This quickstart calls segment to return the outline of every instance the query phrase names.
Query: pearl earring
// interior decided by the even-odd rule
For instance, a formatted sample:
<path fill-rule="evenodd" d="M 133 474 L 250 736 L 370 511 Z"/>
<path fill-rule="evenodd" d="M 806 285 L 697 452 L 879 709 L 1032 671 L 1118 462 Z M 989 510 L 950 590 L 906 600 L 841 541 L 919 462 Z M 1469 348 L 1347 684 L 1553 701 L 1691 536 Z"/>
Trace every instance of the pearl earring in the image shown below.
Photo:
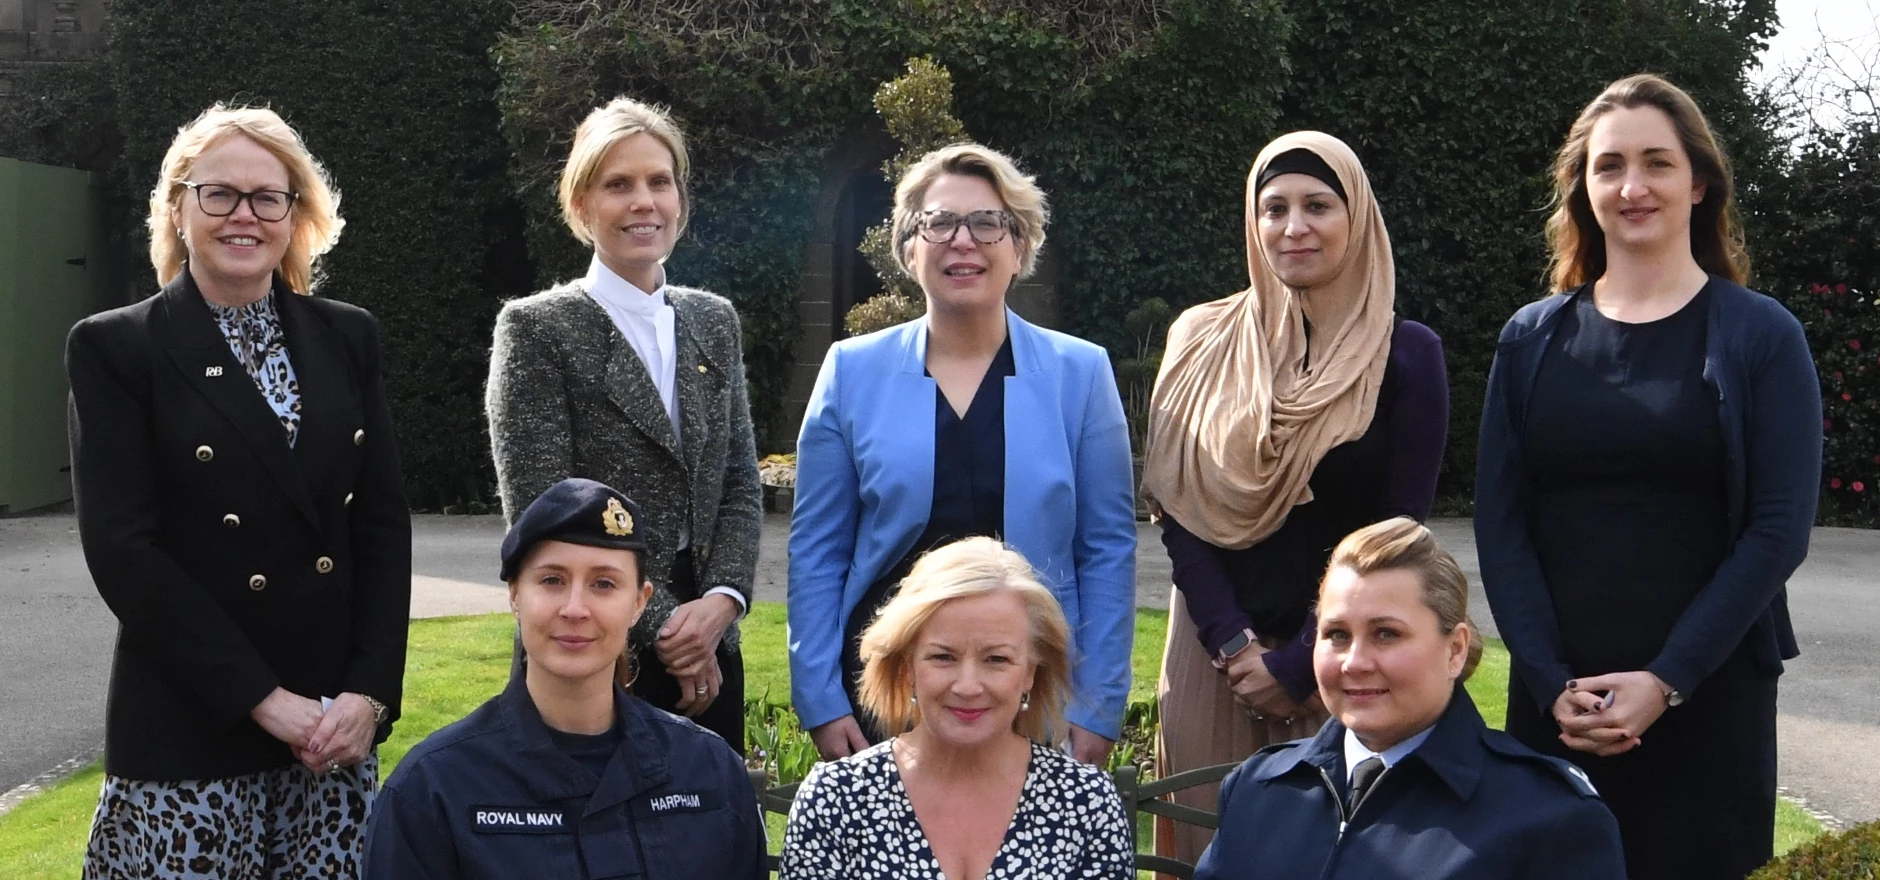
<path fill-rule="evenodd" d="M 1030 710 L 1030 692 L 1026 691 L 1021 696 L 1020 706 L 1021 712 Z"/>

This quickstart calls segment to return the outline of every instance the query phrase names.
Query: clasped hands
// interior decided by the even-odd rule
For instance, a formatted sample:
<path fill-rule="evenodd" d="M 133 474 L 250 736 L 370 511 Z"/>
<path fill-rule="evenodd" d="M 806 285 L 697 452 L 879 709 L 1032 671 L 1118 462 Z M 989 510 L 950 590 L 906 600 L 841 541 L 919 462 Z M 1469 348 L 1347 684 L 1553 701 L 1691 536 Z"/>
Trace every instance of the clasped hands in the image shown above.
<path fill-rule="evenodd" d="M 273 737 L 289 745 L 297 759 L 317 776 L 339 767 L 358 764 L 369 756 L 377 726 L 371 704 L 360 694 L 348 692 L 333 698 L 331 706 L 323 710 L 320 701 L 277 687 L 250 711 L 251 718 Z"/>
<path fill-rule="evenodd" d="M 723 674 L 715 655 L 725 631 L 738 616 L 740 610 L 735 600 L 720 592 L 684 603 L 677 608 L 661 629 L 654 647 L 660 661 L 677 681 L 682 692 L 675 708 L 687 717 L 696 717 L 715 701 L 723 685 Z"/>
<path fill-rule="evenodd" d="M 1650 671 L 1633 671 L 1580 678 L 1569 682 L 1553 703 L 1552 713 L 1561 730 L 1560 740 L 1571 749 L 1602 757 L 1617 755 L 1638 747 L 1643 733 L 1667 710 L 1669 686 Z"/>
<path fill-rule="evenodd" d="M 1236 702 L 1252 714 L 1258 720 L 1269 718 L 1287 720 L 1308 714 L 1319 699 L 1316 694 L 1311 697 L 1307 706 L 1295 701 L 1282 685 L 1272 676 L 1263 658 L 1271 650 L 1255 642 L 1226 661 L 1226 667 L 1218 671 L 1227 677 Z"/>

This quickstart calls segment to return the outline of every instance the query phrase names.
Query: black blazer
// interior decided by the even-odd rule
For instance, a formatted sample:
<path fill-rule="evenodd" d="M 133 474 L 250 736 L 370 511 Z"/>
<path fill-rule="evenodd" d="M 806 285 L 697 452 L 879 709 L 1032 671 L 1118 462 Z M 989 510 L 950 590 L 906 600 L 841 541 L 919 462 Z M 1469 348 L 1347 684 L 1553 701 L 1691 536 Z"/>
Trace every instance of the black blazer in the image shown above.
<path fill-rule="evenodd" d="M 233 354 L 187 269 L 153 298 L 82 320 L 68 337 L 69 423 L 75 500 L 84 554 L 98 590 L 120 622 L 107 708 L 106 771 L 125 778 L 164 781 L 229 777 L 290 765 L 292 751 L 252 721 L 248 713 L 277 686 L 311 699 L 354 691 L 386 702 L 395 718 L 401 693 L 411 581 L 411 529 L 381 376 L 377 323 L 364 309 L 275 287 L 275 298 L 302 396 L 302 421 L 296 446 L 290 449 L 279 421 Z"/>

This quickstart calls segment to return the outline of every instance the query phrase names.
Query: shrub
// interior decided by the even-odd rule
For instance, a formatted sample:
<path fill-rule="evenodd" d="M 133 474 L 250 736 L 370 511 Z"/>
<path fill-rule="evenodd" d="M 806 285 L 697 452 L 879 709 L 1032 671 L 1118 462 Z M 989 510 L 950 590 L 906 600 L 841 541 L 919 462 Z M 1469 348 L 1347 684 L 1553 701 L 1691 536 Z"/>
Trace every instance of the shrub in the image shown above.
<path fill-rule="evenodd" d="M 1880 822 L 1870 822 L 1837 834 L 1823 834 L 1813 841 L 1798 847 L 1753 873 L 1747 880 L 1875 880 L 1880 877 Z"/>
<path fill-rule="evenodd" d="M 113 5 L 111 59 L 131 202 L 149 192 L 162 156 L 177 129 L 216 100 L 271 106 L 299 130 L 314 155 L 326 164 L 343 194 L 344 236 L 327 260 L 319 293 L 370 308 L 383 326 L 384 372 L 412 503 L 429 508 L 488 496 L 493 480 L 481 403 L 491 326 L 501 297 L 528 291 L 529 264 L 521 249 L 520 215 L 504 184 L 504 157 L 492 95 L 496 85 L 487 52 L 509 8 L 502 0 L 464 0 L 390 5 L 359 0 L 292 0 L 263 4 L 218 0 L 152 0 Z"/>
<path fill-rule="evenodd" d="M 877 295 L 853 307 L 845 317 L 845 329 L 850 336 L 861 335 L 918 319 L 926 313 L 925 300 L 899 292 L 890 292 Z"/>

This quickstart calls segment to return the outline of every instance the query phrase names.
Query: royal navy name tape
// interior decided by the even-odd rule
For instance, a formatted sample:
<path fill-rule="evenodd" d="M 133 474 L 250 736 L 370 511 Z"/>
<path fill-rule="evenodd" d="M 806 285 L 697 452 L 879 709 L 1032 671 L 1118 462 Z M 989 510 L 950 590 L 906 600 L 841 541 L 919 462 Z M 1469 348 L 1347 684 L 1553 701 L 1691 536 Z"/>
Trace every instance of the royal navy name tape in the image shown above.
<path fill-rule="evenodd" d="M 487 833 L 563 833 L 569 830 L 566 824 L 565 812 L 557 809 L 552 810 L 504 807 L 476 807 L 471 810 L 471 824 L 476 831 Z"/>

